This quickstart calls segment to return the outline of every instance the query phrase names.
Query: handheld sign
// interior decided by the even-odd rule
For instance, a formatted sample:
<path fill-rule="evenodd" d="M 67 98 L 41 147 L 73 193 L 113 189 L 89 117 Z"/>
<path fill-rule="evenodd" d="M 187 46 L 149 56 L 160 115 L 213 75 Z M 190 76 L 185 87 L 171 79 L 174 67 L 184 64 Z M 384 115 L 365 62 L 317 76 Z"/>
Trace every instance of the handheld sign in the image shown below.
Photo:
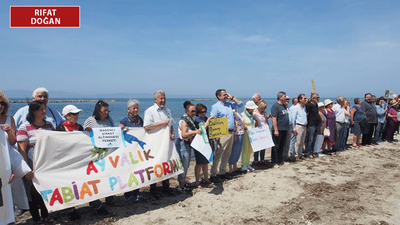
<path fill-rule="evenodd" d="M 200 124 L 200 128 L 202 132 L 202 134 L 196 134 L 196 135 L 191 144 L 191 148 L 192 147 L 199 152 L 212 164 L 213 162 L 213 154 L 212 149 L 209 143 L 206 131 L 205 132 L 204 124 Z"/>
<path fill-rule="evenodd" d="M 313 93 L 317 93 L 316 90 L 315 84 L 313 79 L 311 79 L 312 91 Z"/>
<path fill-rule="evenodd" d="M 116 148 L 125 146 L 124 136 L 120 127 L 105 127 L 101 128 L 92 128 L 92 131 L 90 132 L 91 138 L 91 140 L 94 146 L 98 148 Z"/>
<path fill-rule="evenodd" d="M 211 139 L 229 135 L 228 128 L 228 121 L 227 117 L 222 117 L 224 118 L 216 118 L 210 119 L 209 126 L 209 138 Z"/>
<path fill-rule="evenodd" d="M 264 149 L 275 146 L 274 145 L 274 143 L 272 139 L 270 130 L 268 126 L 261 126 L 263 127 L 259 127 L 251 129 L 248 130 L 248 133 L 253 152 L 257 152 Z"/>
<path fill-rule="evenodd" d="M 394 94 L 392 90 L 385 90 L 385 98 L 389 99 L 393 99 L 394 98 Z"/>

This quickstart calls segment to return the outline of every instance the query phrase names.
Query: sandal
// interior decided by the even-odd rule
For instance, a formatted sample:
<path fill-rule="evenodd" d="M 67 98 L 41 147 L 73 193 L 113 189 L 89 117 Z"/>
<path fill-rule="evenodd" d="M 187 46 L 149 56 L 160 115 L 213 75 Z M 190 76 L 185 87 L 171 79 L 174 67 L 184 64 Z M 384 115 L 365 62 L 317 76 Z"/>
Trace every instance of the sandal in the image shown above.
<path fill-rule="evenodd" d="M 208 186 L 212 186 L 215 184 L 209 180 L 205 180 L 201 181 L 204 182 L 202 183 L 208 187 Z"/>

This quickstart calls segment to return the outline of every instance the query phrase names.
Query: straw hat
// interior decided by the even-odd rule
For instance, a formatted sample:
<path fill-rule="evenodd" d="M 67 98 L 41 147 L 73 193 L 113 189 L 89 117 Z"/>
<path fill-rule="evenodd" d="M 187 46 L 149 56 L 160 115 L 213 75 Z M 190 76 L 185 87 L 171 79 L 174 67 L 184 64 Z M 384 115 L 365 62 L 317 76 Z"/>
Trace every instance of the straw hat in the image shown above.
<path fill-rule="evenodd" d="M 333 103 L 330 99 L 326 99 L 324 102 L 325 107 L 326 106 L 330 104 L 334 104 Z"/>
<path fill-rule="evenodd" d="M 247 101 L 245 105 L 245 108 L 248 109 L 257 109 L 258 107 L 252 100 L 251 101 Z"/>

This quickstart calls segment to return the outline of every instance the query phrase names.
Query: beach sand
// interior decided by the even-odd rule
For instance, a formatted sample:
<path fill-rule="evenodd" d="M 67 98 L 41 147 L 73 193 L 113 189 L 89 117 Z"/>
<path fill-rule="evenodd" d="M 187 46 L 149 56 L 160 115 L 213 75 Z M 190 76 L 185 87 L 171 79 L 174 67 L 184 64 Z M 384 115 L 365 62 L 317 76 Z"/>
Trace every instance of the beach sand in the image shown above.
<path fill-rule="evenodd" d="M 125 204 L 123 196 L 116 196 L 117 205 L 107 207 L 115 216 L 107 218 L 99 216 L 92 211 L 88 205 L 77 207 L 82 217 L 79 221 L 69 221 L 64 212 L 55 212 L 50 215 L 57 220 L 56 224 L 110 224 L 114 225 L 143 224 L 290 224 L 399 224 L 400 218 L 400 142 L 390 143 L 385 142 L 375 146 L 352 149 L 329 156 L 329 155 L 294 163 L 287 163 L 279 168 L 274 168 L 250 172 L 209 188 L 204 187 L 196 189 L 191 193 L 184 193 L 173 196 L 166 196 L 159 200 L 155 200 L 150 196 L 148 187 L 141 189 L 142 194 L 148 199 L 144 202 L 140 202 L 132 205 Z M 31 215 L 27 212 L 17 218 L 17 224 L 32 223 Z M 194 182 L 194 162 L 191 162 L 188 174 L 188 182 Z M 176 187 L 178 183 L 175 179 L 171 179 L 171 187 Z M 271 154 L 267 150 L 266 157 Z"/>

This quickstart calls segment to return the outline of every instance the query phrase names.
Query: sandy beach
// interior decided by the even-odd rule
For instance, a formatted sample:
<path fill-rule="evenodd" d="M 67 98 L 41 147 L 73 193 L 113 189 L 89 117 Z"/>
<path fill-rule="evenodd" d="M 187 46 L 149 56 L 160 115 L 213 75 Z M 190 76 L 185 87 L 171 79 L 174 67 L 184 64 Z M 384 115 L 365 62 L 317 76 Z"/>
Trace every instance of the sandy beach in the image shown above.
<path fill-rule="evenodd" d="M 399 142 L 391 143 L 386 142 L 376 146 L 348 150 L 332 155 L 327 155 L 314 159 L 310 159 L 294 163 L 287 163 L 279 168 L 259 170 L 241 175 L 235 178 L 213 186 L 194 189 L 191 193 L 187 192 L 178 194 L 174 196 L 166 196 L 159 200 L 153 199 L 149 193 L 149 188 L 142 188 L 141 192 L 147 199 L 132 205 L 125 203 L 123 196 L 116 196 L 116 206 L 108 206 L 109 211 L 116 215 L 108 218 L 101 217 L 92 211 L 88 205 L 78 206 L 78 211 L 83 217 L 77 221 L 69 221 L 65 212 L 57 212 L 50 214 L 56 220 L 56 224 L 111 224 L 115 225 L 136 224 L 283 224 L 398 224 L 400 220 L 400 155 Z M 32 224 L 31 215 L 27 212 L 17 218 L 17 224 Z M 192 162 L 188 174 L 188 182 L 194 182 L 194 162 Z M 170 187 L 175 188 L 179 182 L 172 178 Z M 268 160 L 270 154 L 268 150 L 266 154 Z M 394 139 L 399 139 L 400 135 L 396 135 Z"/>

